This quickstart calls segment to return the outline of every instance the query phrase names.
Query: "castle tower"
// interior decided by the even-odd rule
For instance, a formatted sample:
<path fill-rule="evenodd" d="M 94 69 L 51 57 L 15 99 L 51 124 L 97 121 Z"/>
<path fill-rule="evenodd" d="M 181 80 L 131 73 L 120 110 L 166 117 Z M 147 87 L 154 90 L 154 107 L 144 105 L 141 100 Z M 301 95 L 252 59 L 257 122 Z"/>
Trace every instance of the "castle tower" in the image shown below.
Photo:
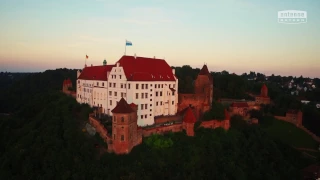
<path fill-rule="evenodd" d="M 121 99 L 116 106 L 111 112 L 113 113 L 112 130 L 113 151 L 117 154 L 125 154 L 129 153 L 134 146 L 137 145 L 137 113 L 136 109 L 133 109 L 122 97 Z"/>
<path fill-rule="evenodd" d="M 264 97 L 268 97 L 268 89 L 266 85 L 264 83 L 261 89 L 261 96 Z"/>
<path fill-rule="evenodd" d="M 186 131 L 186 134 L 189 136 L 194 136 L 194 125 L 196 121 L 196 119 L 193 113 L 191 108 L 189 106 L 185 114 L 183 121 L 183 127 Z"/>
<path fill-rule="evenodd" d="M 196 80 L 195 81 L 194 88 L 195 94 L 202 94 L 206 97 L 204 102 L 211 106 L 213 97 L 213 79 L 210 73 L 209 72 L 207 65 L 204 65 L 200 71 L 198 75 Z"/>

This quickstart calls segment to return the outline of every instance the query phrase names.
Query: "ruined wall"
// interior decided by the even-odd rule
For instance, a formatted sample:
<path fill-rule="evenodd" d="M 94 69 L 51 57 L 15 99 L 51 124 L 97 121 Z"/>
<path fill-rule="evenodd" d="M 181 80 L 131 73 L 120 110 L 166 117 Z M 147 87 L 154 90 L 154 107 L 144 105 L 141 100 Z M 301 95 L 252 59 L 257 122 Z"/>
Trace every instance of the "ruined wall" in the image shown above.
<path fill-rule="evenodd" d="M 162 124 L 168 122 L 177 121 L 181 121 L 182 119 L 182 117 L 177 115 L 175 116 L 166 116 L 156 117 L 154 120 L 155 124 Z"/>
<path fill-rule="evenodd" d="M 146 128 L 142 130 L 142 135 L 145 137 L 147 137 L 153 134 L 163 134 L 167 132 L 178 132 L 182 131 L 183 128 L 182 123 L 180 124 L 175 124 L 167 126 L 163 126 L 152 128 Z"/>

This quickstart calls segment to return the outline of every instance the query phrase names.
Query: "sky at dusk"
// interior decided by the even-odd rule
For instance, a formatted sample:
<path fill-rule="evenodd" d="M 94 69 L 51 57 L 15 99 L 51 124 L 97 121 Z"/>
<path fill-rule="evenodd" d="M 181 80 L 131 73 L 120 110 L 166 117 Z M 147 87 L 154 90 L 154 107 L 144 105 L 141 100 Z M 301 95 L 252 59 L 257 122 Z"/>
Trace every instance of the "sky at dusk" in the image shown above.
<path fill-rule="evenodd" d="M 163 58 L 172 66 L 189 65 L 199 69 L 205 62 L 211 71 L 220 71 L 225 70 L 239 74 L 251 71 L 261 72 L 267 75 L 275 74 L 299 76 L 320 77 L 320 0 L 203 0 L 199 1 L 187 0 L 57 0 L 0 0 L 0 71 L 23 72 L 35 72 L 59 68 L 84 68 L 86 53 L 89 57 L 87 64 L 102 65 L 103 59 L 107 60 L 108 64 L 114 63 L 124 54 L 125 38 L 133 43 L 133 47 L 127 47 L 127 55 Z M 277 13 L 282 10 L 298 10 L 307 11 L 307 23 L 299 24 L 278 24 Z"/>

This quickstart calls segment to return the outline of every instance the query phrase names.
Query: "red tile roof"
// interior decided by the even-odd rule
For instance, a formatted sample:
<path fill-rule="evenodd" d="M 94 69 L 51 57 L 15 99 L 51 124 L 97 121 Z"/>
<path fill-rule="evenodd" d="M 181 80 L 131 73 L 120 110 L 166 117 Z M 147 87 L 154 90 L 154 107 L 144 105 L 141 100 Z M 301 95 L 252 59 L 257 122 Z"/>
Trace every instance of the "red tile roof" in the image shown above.
<path fill-rule="evenodd" d="M 129 113 L 133 112 L 133 110 L 129 104 L 128 104 L 124 98 L 121 98 L 121 99 L 116 106 L 111 112 L 114 113 Z"/>
<path fill-rule="evenodd" d="M 152 58 L 139 57 L 129 56 L 122 56 L 120 60 L 116 62 L 118 63 L 123 67 L 126 77 L 128 81 L 175 81 L 175 77 L 170 66 L 169 66 L 165 60 Z"/>
<path fill-rule="evenodd" d="M 196 119 L 192 110 L 189 106 L 185 114 L 183 121 L 187 123 L 195 123 L 196 121 Z"/>
<path fill-rule="evenodd" d="M 130 107 L 134 108 L 138 106 L 137 105 L 133 103 L 132 104 L 131 102 Z"/>
<path fill-rule="evenodd" d="M 240 108 L 245 107 L 249 107 L 247 103 L 245 102 L 233 102 L 231 105 L 231 107 L 239 107 Z"/>
<path fill-rule="evenodd" d="M 106 66 L 101 65 L 103 66 L 91 66 L 85 67 L 78 78 L 78 79 L 93 80 L 97 80 L 106 81 L 108 80 L 107 73 L 111 71 L 112 67 L 116 66 L 114 65 L 104 65 Z"/>

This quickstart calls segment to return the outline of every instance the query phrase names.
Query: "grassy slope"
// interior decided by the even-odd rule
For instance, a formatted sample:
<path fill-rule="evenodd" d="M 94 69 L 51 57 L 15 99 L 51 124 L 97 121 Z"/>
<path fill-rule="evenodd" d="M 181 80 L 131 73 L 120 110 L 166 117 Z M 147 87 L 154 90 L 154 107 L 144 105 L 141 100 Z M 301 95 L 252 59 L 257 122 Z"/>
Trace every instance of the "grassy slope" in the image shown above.
<path fill-rule="evenodd" d="M 272 124 L 272 125 L 269 126 L 264 128 L 269 135 L 286 143 L 292 146 L 299 148 L 304 148 L 317 149 L 319 145 L 316 141 L 312 139 L 312 137 L 302 130 L 293 125 L 293 124 L 279 120 L 274 120 Z"/>

